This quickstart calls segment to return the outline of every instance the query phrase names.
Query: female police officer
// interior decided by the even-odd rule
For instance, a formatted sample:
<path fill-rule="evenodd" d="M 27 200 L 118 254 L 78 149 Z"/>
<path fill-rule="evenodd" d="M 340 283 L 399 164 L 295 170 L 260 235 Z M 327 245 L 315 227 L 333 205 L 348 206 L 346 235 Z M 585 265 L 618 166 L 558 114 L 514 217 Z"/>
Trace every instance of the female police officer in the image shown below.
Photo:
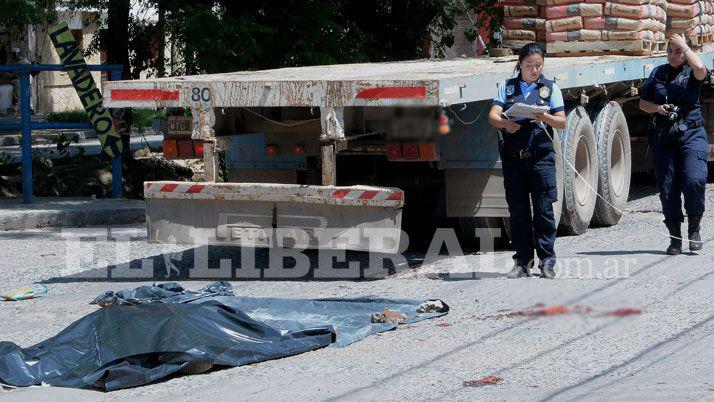
<path fill-rule="evenodd" d="M 489 122 L 498 129 L 502 137 L 499 144 L 501 156 L 505 191 L 511 219 L 511 237 L 515 252 L 515 267 L 506 275 L 511 278 L 528 276 L 533 263 L 535 248 L 543 278 L 553 278 L 555 261 L 554 245 L 556 234 L 556 227 L 552 204 L 557 200 L 555 154 L 552 144 L 552 131 L 546 125 L 563 129 L 566 123 L 562 94 L 554 82 L 546 79 L 541 74 L 544 62 L 544 52 L 537 43 L 531 43 L 521 48 L 516 69 L 518 76 L 507 80 L 500 86 L 489 113 Z M 534 114 L 532 119 L 511 120 L 502 114 L 516 103 L 551 107 L 548 112 Z M 531 200 L 533 212 L 531 216 Z"/>
<path fill-rule="evenodd" d="M 681 193 L 684 192 L 684 205 L 688 219 L 689 250 L 694 251 L 703 248 L 699 232 L 701 219 L 704 212 L 707 171 L 707 135 L 703 127 L 703 120 L 700 108 L 700 88 L 708 73 L 704 63 L 690 47 L 687 39 L 680 35 L 672 35 L 667 51 L 668 63 L 655 68 L 643 86 L 641 99 L 639 105 L 643 111 L 654 114 L 653 127 L 649 140 L 653 158 L 655 175 L 666 225 L 669 231 L 671 242 L 666 252 L 672 256 L 681 253 L 682 243 L 681 225 L 683 221 Z"/>

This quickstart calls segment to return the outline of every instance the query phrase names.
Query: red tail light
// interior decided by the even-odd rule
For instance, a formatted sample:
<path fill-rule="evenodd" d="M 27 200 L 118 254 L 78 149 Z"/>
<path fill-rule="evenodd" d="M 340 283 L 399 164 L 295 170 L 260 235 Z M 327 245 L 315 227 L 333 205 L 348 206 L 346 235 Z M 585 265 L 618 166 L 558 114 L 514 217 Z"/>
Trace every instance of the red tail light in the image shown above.
<path fill-rule="evenodd" d="M 293 151 L 295 155 L 303 155 L 305 152 L 304 146 L 300 144 L 295 144 L 293 148 Z"/>
<path fill-rule="evenodd" d="M 419 159 L 426 161 L 437 161 L 436 151 L 436 147 L 435 143 L 419 143 Z"/>
<path fill-rule="evenodd" d="M 270 145 L 266 146 L 266 154 L 272 156 L 276 156 L 278 153 L 278 147 L 275 145 Z"/>
<path fill-rule="evenodd" d="M 204 145 L 202 141 L 186 139 L 167 139 L 163 141 L 163 150 L 164 158 L 169 159 L 183 159 L 202 158 L 204 151 Z"/>
<path fill-rule="evenodd" d="M 388 160 L 393 161 L 434 161 L 438 160 L 438 156 L 437 152 L 436 143 L 432 142 L 421 143 L 413 142 L 398 143 L 386 143 L 386 151 Z"/>
<path fill-rule="evenodd" d="M 410 142 L 402 143 L 402 148 L 403 158 L 406 160 L 419 160 L 419 147 L 417 143 Z"/>
<path fill-rule="evenodd" d="M 444 135 L 448 134 L 450 132 L 450 128 L 449 119 L 444 110 L 443 112 L 443 109 L 439 117 L 439 134 Z"/>
<path fill-rule="evenodd" d="M 194 158 L 194 150 L 193 141 L 189 139 L 178 140 L 178 154 L 180 158 Z"/>
<path fill-rule="evenodd" d="M 196 157 L 203 157 L 204 149 L 204 145 L 202 141 L 195 141 L 193 142 L 194 148 L 194 153 Z"/>
<path fill-rule="evenodd" d="M 387 143 L 386 146 L 386 151 L 388 159 L 389 160 L 397 160 L 402 159 L 402 154 L 401 143 Z"/>
<path fill-rule="evenodd" d="M 178 158 L 178 149 L 177 140 L 173 139 L 168 140 L 163 140 L 162 146 L 163 152 L 164 157 L 167 159 Z"/>

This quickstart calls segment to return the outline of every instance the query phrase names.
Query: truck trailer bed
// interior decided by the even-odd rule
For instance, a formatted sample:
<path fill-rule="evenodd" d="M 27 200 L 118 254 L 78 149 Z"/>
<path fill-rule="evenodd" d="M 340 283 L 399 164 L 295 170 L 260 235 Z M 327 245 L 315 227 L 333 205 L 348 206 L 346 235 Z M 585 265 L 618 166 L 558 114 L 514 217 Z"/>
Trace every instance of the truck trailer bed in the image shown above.
<path fill-rule="evenodd" d="M 108 82 L 104 84 L 104 99 L 106 107 L 189 107 L 192 117 L 192 139 L 203 140 L 206 183 L 167 182 L 145 184 L 149 241 L 162 243 L 229 244 L 244 246 L 279 246 L 284 231 L 301 236 L 301 248 L 345 249 L 394 253 L 407 243 L 401 231 L 402 211 L 408 200 L 427 196 L 411 177 L 435 187 L 443 186 L 445 216 L 455 218 L 495 218 L 508 216 L 495 131 L 488 123 L 484 114 L 502 82 L 514 74 L 516 56 L 497 58 L 482 58 L 436 61 L 426 60 L 399 62 L 301 67 L 261 71 Z M 557 82 L 571 102 L 576 98 L 585 103 L 594 92 L 609 100 L 609 87 L 623 99 L 632 99 L 636 89 L 655 67 L 667 62 L 664 56 L 596 56 L 592 57 L 547 58 L 544 74 Z M 352 168 L 366 167 L 364 179 L 343 179 L 342 183 L 367 184 L 371 187 L 337 185 L 337 153 L 360 152 L 350 146 L 364 136 L 383 135 L 368 156 L 379 155 L 378 160 L 362 159 L 363 165 L 352 159 Z M 597 164 L 594 131 L 586 112 L 580 106 L 575 113 L 587 122 L 573 126 L 586 127 L 579 138 L 591 138 L 592 145 L 588 148 L 585 140 L 573 141 L 567 152 L 587 175 L 590 188 L 597 187 L 596 168 L 610 169 L 609 164 Z M 412 171 L 390 179 L 369 174 L 398 166 L 394 163 L 422 162 Z M 629 179 L 630 137 L 628 130 L 619 130 L 622 166 L 627 166 L 621 176 Z M 219 151 L 225 151 L 227 168 L 235 169 L 234 183 L 218 183 Z M 557 218 L 565 204 L 564 173 L 557 174 L 559 196 L 553 207 Z M 447 135 L 436 135 L 435 127 L 442 113 L 452 118 Z M 246 114 L 233 108 L 280 108 L 269 111 L 245 109 L 261 119 L 248 119 Z M 576 196 L 594 206 L 594 196 L 586 189 Z M 712 66 L 714 52 L 700 53 L 707 66 Z M 473 228 L 466 225 L 463 232 L 474 236 Z M 305 172 L 303 182 L 297 181 L 300 168 Z M 289 152 L 299 145 L 302 154 Z M 556 168 L 562 173 L 565 165 L 559 162 Z M 430 137 L 410 138 L 426 132 Z M 308 154 L 315 163 L 308 168 Z M 560 141 L 556 139 L 553 146 L 560 150 Z M 310 107 L 319 111 L 293 110 Z"/>
<path fill-rule="evenodd" d="M 111 108 L 134 107 L 189 107 L 197 102 L 209 103 L 213 107 L 287 107 L 412 106 L 445 106 L 489 99 L 494 96 L 500 83 L 513 75 L 516 56 L 495 58 L 479 58 L 437 61 L 429 60 L 299 67 L 270 70 L 149 79 L 130 81 L 111 81 L 104 84 L 104 105 Z M 654 67 L 666 62 L 665 56 L 595 56 L 591 57 L 547 58 L 544 73 L 546 77 L 554 79 L 562 89 L 581 87 L 647 78 Z M 702 52 L 701 56 L 707 66 L 712 66 L 714 52 Z"/>

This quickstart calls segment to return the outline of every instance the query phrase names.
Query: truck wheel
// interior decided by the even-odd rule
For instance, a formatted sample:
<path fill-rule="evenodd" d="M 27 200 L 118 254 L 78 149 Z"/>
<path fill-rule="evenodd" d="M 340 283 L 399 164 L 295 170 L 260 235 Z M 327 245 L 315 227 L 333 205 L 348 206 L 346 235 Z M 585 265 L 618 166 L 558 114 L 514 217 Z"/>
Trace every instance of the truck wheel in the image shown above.
<path fill-rule="evenodd" d="M 597 197 L 593 219 L 594 223 L 601 226 L 611 226 L 618 223 L 622 215 L 622 211 L 626 206 L 629 193 L 631 174 L 631 155 L 629 131 L 626 118 L 618 102 L 608 102 L 597 115 L 594 126 L 597 143 L 598 169 L 598 192 L 602 198 Z"/>
<path fill-rule="evenodd" d="M 567 121 L 561 142 L 564 164 L 563 170 L 564 188 L 564 203 L 560 225 L 564 233 L 579 235 L 586 231 L 593 215 L 597 196 L 595 192 L 597 188 L 597 149 L 593 126 L 586 111 L 581 105 L 567 113 Z"/>

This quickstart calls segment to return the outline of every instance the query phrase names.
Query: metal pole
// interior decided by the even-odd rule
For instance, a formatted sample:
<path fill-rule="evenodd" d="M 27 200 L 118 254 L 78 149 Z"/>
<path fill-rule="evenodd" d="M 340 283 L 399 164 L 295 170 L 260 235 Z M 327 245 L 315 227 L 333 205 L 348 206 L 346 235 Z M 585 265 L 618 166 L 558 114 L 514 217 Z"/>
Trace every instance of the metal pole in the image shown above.
<path fill-rule="evenodd" d="M 120 154 L 116 154 L 112 159 L 112 198 L 122 198 L 122 159 Z"/>
<path fill-rule="evenodd" d="M 33 202 L 32 158 L 31 118 L 30 97 L 30 79 L 29 71 L 18 71 L 20 86 L 21 120 L 22 142 L 22 158 L 23 192 L 23 203 L 28 204 Z"/>
<path fill-rule="evenodd" d="M 19 78 L 20 86 L 21 123 L 0 123 L 0 131 L 7 130 L 22 130 L 22 159 L 23 181 L 23 203 L 30 204 L 33 200 L 32 161 L 32 138 L 31 134 L 33 127 L 37 129 L 68 128 L 78 128 L 85 126 L 76 124 L 50 123 L 38 122 L 33 125 L 31 121 L 30 98 L 30 72 L 39 71 L 65 71 L 66 67 L 62 65 L 5 65 L 0 67 L 0 72 L 17 72 Z M 122 188 L 121 165 L 121 154 L 112 159 L 113 186 L 112 191 L 113 197 L 121 197 Z M 110 71 L 110 80 L 120 80 L 122 76 L 122 65 L 88 65 L 90 71 Z"/>
<path fill-rule="evenodd" d="M 112 198 L 122 198 L 122 158 L 121 154 L 118 154 L 113 157 L 112 162 Z M 122 77 L 122 70 L 112 69 L 110 72 L 110 80 L 120 80 Z"/>

